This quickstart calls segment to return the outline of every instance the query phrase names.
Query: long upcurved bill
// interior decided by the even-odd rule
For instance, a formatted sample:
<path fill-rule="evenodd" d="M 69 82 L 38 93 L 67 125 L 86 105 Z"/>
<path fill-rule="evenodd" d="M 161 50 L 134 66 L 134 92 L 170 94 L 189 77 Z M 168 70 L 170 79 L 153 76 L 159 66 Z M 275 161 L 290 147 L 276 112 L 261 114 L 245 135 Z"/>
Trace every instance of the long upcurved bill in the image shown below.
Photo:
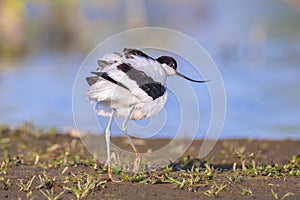
<path fill-rule="evenodd" d="M 176 72 L 177 77 L 178 76 L 186 79 L 193 82 L 202 83 L 208 82 L 210 80 L 203 80 L 205 81 L 201 80 L 202 81 L 192 79 L 178 72 Z"/>

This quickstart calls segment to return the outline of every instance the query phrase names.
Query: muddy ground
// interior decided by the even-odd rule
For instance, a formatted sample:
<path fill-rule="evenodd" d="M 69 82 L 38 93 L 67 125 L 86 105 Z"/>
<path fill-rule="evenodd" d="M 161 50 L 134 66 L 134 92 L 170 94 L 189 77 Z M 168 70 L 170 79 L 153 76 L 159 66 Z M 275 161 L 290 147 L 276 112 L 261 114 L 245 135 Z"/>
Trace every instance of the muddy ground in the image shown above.
<path fill-rule="evenodd" d="M 114 176 L 123 181 L 119 183 L 111 182 L 108 178 L 106 170 L 102 163 L 97 162 L 85 148 L 78 137 L 67 133 L 63 134 L 58 133 L 54 128 L 44 132 L 26 125 L 15 130 L 11 130 L 5 127 L 0 128 L 0 199 L 140 199 L 210 199 L 214 198 L 221 199 L 300 199 L 300 172 L 298 155 L 300 155 L 300 141 L 282 140 L 281 141 L 233 139 L 218 141 L 214 148 L 206 158 L 201 160 L 197 159 L 201 140 L 194 141 L 190 148 L 177 162 L 171 163 L 169 167 L 149 173 L 141 173 L 137 175 L 116 171 Z M 169 139 L 144 140 L 135 139 L 136 147 L 142 152 L 158 149 L 168 143 Z M 117 145 L 124 148 L 131 149 L 126 138 L 115 138 L 111 140 Z"/>

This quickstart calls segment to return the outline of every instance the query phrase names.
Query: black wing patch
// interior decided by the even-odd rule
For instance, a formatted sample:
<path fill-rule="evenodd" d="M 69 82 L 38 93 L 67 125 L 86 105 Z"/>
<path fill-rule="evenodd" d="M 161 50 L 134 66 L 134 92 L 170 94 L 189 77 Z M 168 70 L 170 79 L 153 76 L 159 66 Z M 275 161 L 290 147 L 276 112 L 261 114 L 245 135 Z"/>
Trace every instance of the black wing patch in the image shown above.
<path fill-rule="evenodd" d="M 151 96 L 153 100 L 157 99 L 158 98 L 164 94 L 166 90 L 166 88 L 161 84 L 157 82 L 153 83 L 150 83 L 144 84 L 141 86 L 139 87 L 143 90 L 150 96 Z"/>
<path fill-rule="evenodd" d="M 124 48 L 123 51 L 125 55 L 126 58 L 132 58 L 132 55 L 143 57 L 148 59 L 155 60 L 155 59 L 149 56 L 143 52 L 139 50 L 135 49 Z"/>
<path fill-rule="evenodd" d="M 107 80 L 127 90 L 129 90 L 125 85 L 113 79 L 105 72 L 90 72 L 93 74 L 97 75 L 97 76 Z M 90 85 L 91 78 L 95 78 L 93 77 L 87 77 L 87 81 Z M 93 84 L 95 83 L 94 81 Z"/>
<path fill-rule="evenodd" d="M 140 71 L 134 68 L 128 64 L 123 63 L 119 65 L 118 64 L 117 68 L 127 74 L 128 77 L 132 80 L 136 81 L 136 82 L 141 89 L 143 90 L 154 100 L 158 98 L 164 94 L 166 90 L 166 88 L 159 82 L 155 82 L 152 78 L 148 76 L 142 71 Z"/>

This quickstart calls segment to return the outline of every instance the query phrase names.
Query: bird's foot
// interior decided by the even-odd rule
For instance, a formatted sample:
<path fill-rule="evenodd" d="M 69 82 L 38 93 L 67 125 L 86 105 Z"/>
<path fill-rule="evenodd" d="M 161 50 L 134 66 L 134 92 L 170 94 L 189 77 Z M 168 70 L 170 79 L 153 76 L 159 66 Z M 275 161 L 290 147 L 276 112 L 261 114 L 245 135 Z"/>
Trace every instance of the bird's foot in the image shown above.
<path fill-rule="evenodd" d="M 112 168 L 111 167 L 109 162 L 108 165 L 108 173 L 109 177 L 112 182 L 119 183 L 123 181 L 119 180 L 114 179 L 113 174 Z"/>

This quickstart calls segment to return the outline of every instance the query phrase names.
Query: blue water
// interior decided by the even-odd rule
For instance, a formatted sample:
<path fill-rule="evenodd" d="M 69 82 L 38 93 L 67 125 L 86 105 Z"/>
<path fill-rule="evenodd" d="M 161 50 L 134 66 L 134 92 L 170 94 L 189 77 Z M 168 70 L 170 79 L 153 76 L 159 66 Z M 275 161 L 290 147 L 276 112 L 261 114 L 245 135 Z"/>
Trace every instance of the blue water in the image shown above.
<path fill-rule="evenodd" d="M 166 14 L 158 16 L 149 10 L 161 8 L 161 4 L 148 4 L 148 25 L 173 28 L 189 35 L 205 47 L 216 63 L 223 79 L 227 98 L 227 111 L 225 123 L 221 138 L 247 138 L 300 139 L 300 36 L 299 11 L 286 3 L 279 1 L 252 1 L 248 3 L 233 0 L 229 2 L 211 1 L 201 4 L 206 9 L 199 13 L 189 7 L 185 7 L 179 3 L 170 5 L 172 9 L 181 11 L 176 15 L 170 16 Z M 0 123 L 12 126 L 17 126 L 29 121 L 40 127 L 54 126 L 63 130 L 75 127 L 72 112 L 72 95 L 73 85 L 77 71 L 86 55 L 78 53 L 56 53 L 44 51 L 18 60 L 0 71 Z M 165 126 L 157 137 L 173 137 L 173 133 L 177 130 L 180 117 L 179 102 L 171 92 L 163 115 L 167 115 Z M 193 85 L 194 89 L 198 91 L 199 107 L 201 111 L 201 120 L 197 137 L 203 137 L 209 124 L 210 114 L 210 98 L 206 87 Z M 104 35 L 97 37 L 103 31 L 101 26 L 95 26 L 95 33 L 93 41 L 101 41 L 109 35 L 107 29 Z M 99 131 L 96 127 L 92 127 L 87 118 L 84 129 L 91 131 Z M 185 67 L 180 69 L 194 78 L 193 71 Z M 148 119 L 137 123 L 141 126 L 146 126 L 152 121 Z M 116 125 L 114 124 L 114 135 L 121 134 Z M 189 133 L 190 128 L 187 123 L 182 129 Z M 187 120 L 193 121 L 195 116 L 191 114 Z M 101 124 L 105 124 L 108 119 L 100 119 Z M 112 34 L 116 32 L 116 28 L 112 28 Z M 190 107 L 191 113 L 195 107 Z"/>
<path fill-rule="evenodd" d="M 226 138 L 230 137 L 243 138 L 247 137 L 256 138 L 300 138 L 300 78 L 299 80 L 300 69 L 297 63 L 272 63 L 268 66 L 259 64 L 253 64 L 242 62 L 235 63 L 227 63 L 226 67 L 219 67 L 225 85 L 227 97 L 227 113 L 225 125 L 221 137 Z M 63 57 L 59 55 L 47 53 L 22 60 L 22 67 L 15 67 L 8 71 L 1 73 L 0 78 L 1 103 L 0 106 L 0 123 L 16 126 L 28 121 L 32 122 L 37 126 L 45 127 L 54 126 L 64 130 L 65 129 L 74 127 L 72 112 L 72 89 L 75 76 L 84 56 L 70 54 Z M 179 105 L 178 100 L 170 93 L 169 99 L 166 108 L 166 112 L 169 112 L 164 133 L 157 136 L 166 137 L 173 137 L 172 132 L 178 128 L 177 122 L 180 121 L 180 110 L 176 110 Z M 204 86 L 199 92 L 202 94 L 200 106 L 202 118 L 200 129 L 197 136 L 202 137 L 206 130 L 210 115 L 209 102 L 209 96 Z M 150 122 L 146 120 L 138 123 L 142 126 L 146 125 Z M 86 123 L 86 130 L 91 130 L 90 124 Z M 187 126 L 182 128 L 189 130 Z M 191 115 L 191 122 L 193 119 L 193 115 Z"/>
<path fill-rule="evenodd" d="M 45 127 L 53 126 L 60 127 L 67 127 L 73 125 L 72 114 L 72 86 L 76 71 L 81 61 L 76 55 L 69 56 L 67 55 L 63 57 L 59 55 L 44 54 L 33 57 L 24 59 L 15 66 L 1 73 L 0 78 L 1 103 L 0 106 L 0 124 L 7 124 L 15 126 L 20 125 L 25 122 L 34 122 L 35 125 Z"/>

